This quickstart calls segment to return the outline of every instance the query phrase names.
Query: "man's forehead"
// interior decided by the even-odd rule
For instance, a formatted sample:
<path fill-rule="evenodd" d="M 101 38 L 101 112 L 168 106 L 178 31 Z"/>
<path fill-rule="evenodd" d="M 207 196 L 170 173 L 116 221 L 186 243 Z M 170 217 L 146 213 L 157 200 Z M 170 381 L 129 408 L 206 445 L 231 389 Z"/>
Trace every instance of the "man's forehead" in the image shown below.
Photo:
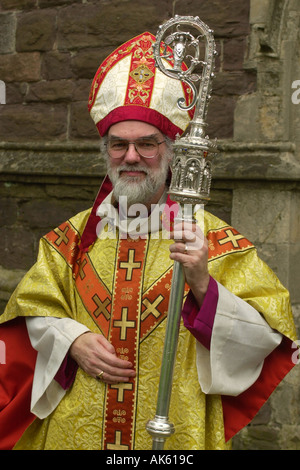
<path fill-rule="evenodd" d="M 146 134 L 157 133 L 161 133 L 161 132 L 158 127 L 157 127 L 142 120 L 132 120 L 128 119 L 130 120 L 122 120 L 116 123 L 109 127 L 108 134 L 118 134 L 121 132 L 131 132 L 129 133 L 136 132 L 141 132 Z"/>
<path fill-rule="evenodd" d="M 142 133 L 135 138 L 141 140 L 146 139 L 156 139 L 161 138 L 161 133 L 157 132 L 155 133 Z M 127 140 L 125 136 L 124 138 L 122 135 L 115 133 L 111 133 L 113 134 L 108 134 L 109 139 L 112 140 L 118 140 L 122 139 L 123 140 Z"/>

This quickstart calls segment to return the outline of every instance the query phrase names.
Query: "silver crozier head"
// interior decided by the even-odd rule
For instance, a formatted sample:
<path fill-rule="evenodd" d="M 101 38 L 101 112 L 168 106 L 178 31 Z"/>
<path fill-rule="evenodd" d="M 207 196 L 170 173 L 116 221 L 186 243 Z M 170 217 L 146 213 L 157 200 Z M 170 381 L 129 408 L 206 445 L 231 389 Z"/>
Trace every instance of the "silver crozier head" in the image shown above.
<path fill-rule="evenodd" d="M 204 204 L 210 199 L 211 173 L 211 161 L 216 152 L 216 142 L 211 142 L 205 131 L 207 110 L 211 91 L 211 83 L 214 76 L 214 60 L 216 53 L 213 31 L 197 17 L 176 16 L 159 27 L 154 48 L 154 54 L 156 65 L 160 71 L 170 77 L 183 82 L 188 85 L 191 91 L 191 99 L 188 104 L 182 96 L 178 98 L 178 107 L 183 110 L 195 110 L 193 118 L 183 136 L 177 138 L 174 143 L 174 155 L 172 163 L 172 178 L 169 190 L 169 194 L 173 200 L 182 204 L 188 203 L 193 204 Z"/>

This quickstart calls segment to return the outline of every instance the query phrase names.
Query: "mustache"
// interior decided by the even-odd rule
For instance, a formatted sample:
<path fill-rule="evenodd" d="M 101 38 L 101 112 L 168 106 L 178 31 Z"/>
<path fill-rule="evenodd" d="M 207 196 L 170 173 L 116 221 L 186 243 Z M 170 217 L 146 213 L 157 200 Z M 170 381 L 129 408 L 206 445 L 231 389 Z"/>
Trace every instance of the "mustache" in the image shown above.
<path fill-rule="evenodd" d="M 148 168 L 140 165 L 135 164 L 131 165 L 129 164 L 125 164 L 116 168 L 116 171 L 119 176 L 121 172 L 126 171 L 143 171 L 147 176 L 150 172 Z"/>

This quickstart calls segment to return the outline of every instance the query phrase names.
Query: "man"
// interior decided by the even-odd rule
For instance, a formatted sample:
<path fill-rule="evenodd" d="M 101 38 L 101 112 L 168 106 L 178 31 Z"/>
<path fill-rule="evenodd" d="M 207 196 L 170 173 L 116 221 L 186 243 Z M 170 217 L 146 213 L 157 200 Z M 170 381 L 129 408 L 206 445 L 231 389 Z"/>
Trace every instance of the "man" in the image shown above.
<path fill-rule="evenodd" d="M 123 45 L 103 62 L 97 72 L 91 90 L 89 109 L 101 136 L 108 167 L 108 176 L 101 187 L 92 210 L 77 215 L 42 238 L 37 262 L 17 288 L 1 318 L 3 332 L 13 357 L 8 361 L 22 376 L 21 382 L 8 380 L 12 373 L 7 367 L 7 389 L 2 394 L 3 409 L 0 414 L 7 429 L 0 435 L 2 448 L 31 449 L 105 449 L 110 450 L 151 449 L 151 439 L 146 430 L 146 422 L 154 417 L 173 263 L 177 259 L 183 266 L 186 283 L 170 413 L 177 432 L 166 441 L 166 449 L 225 449 L 230 447 L 230 438 L 248 423 L 292 366 L 291 347 L 295 334 L 287 292 L 267 266 L 258 258 L 254 246 L 233 228 L 206 212 L 196 214 L 203 226 L 182 226 L 172 220 L 176 207 L 167 195 L 168 169 L 171 157 L 170 142 L 188 126 L 191 114 L 177 109 L 176 102 L 183 92 L 188 98 L 188 90 L 155 69 L 152 53 L 153 35 L 146 32 Z M 22 421 L 14 418 L 23 405 Z M 144 213 L 136 218 L 136 208 Z"/>

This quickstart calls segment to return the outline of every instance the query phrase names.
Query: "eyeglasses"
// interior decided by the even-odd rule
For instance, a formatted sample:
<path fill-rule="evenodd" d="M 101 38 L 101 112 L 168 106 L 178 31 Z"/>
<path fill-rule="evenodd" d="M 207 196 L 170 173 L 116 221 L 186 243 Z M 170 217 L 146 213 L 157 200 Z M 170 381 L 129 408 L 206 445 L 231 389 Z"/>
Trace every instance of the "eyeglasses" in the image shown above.
<path fill-rule="evenodd" d="M 159 149 L 159 145 L 165 142 L 165 140 L 158 142 L 153 138 L 142 138 L 132 142 L 126 140 L 118 139 L 113 139 L 108 141 L 106 145 L 108 153 L 110 157 L 115 159 L 124 157 L 129 148 L 129 144 L 133 144 L 137 153 L 144 158 L 153 158 L 157 156 Z"/>

